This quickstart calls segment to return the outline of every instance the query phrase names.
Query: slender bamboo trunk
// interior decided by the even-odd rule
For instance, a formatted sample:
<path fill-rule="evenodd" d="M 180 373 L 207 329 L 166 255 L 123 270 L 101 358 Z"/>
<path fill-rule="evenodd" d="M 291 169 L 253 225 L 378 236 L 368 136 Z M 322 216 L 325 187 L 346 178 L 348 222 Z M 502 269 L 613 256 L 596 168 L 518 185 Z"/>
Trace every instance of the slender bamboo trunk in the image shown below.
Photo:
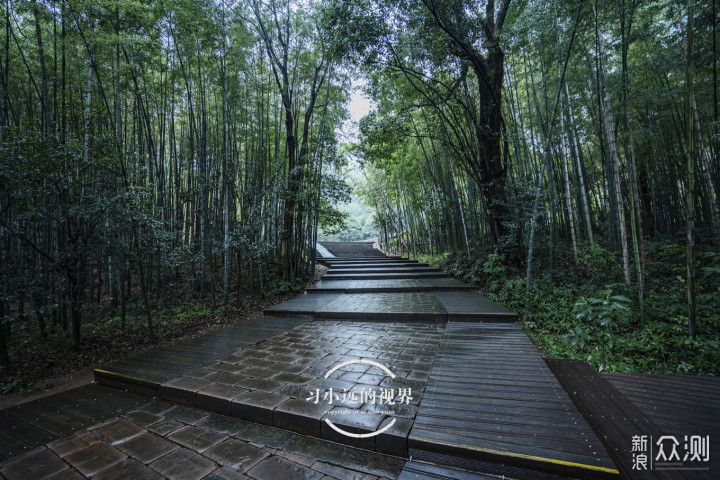
<path fill-rule="evenodd" d="M 563 164 L 566 204 L 571 241 L 575 262 L 577 263 L 578 257 L 575 224 L 570 184 L 568 162 L 568 156 L 566 152 L 566 141 L 564 121 L 564 115 L 562 109 L 562 94 L 560 97 L 560 118 L 561 140 L 561 153 Z"/>
<path fill-rule="evenodd" d="M 50 102 L 48 86 L 48 82 L 43 41 L 41 32 L 40 11 L 36 0 L 33 0 L 33 11 L 35 23 L 36 36 L 38 48 L 38 52 L 41 70 L 41 82 L 42 96 L 41 101 L 43 117 L 43 130 L 47 133 L 52 133 L 54 129 L 52 125 L 52 114 L 50 106 Z"/>
<path fill-rule="evenodd" d="M 229 122 L 228 99 L 227 70 L 226 38 L 225 25 L 225 5 L 223 1 L 222 23 L 223 47 L 223 56 L 222 60 L 223 76 L 223 149 L 224 155 L 222 167 L 224 218 L 223 257 L 223 299 L 224 305 L 228 305 L 229 301 L 230 252 L 230 199 L 228 169 L 230 151 L 229 150 Z"/>
<path fill-rule="evenodd" d="M 623 271 L 626 284 L 630 285 L 629 253 L 625 217 L 622 198 L 622 188 L 619 171 L 619 161 L 617 151 L 617 145 L 612 117 L 612 111 L 610 95 L 607 83 L 607 78 L 605 68 L 605 64 L 602 58 L 604 54 L 602 38 L 597 30 L 596 32 L 599 49 L 600 72 L 603 80 L 602 83 L 605 88 L 605 101 L 600 103 L 601 114 L 608 142 L 610 166 L 611 171 L 609 173 L 612 179 L 617 215 L 619 225 L 622 256 Z"/>
<path fill-rule="evenodd" d="M 613 123 L 611 114 L 609 91 L 606 95 L 605 125 L 608 137 L 612 172 L 611 173 L 614 184 L 616 206 L 620 231 L 623 271 L 626 284 L 630 285 L 629 255 L 627 234 L 623 204 L 622 199 L 622 189 L 619 171 L 619 164 Z"/>
<path fill-rule="evenodd" d="M 693 124 L 694 116 L 693 108 L 694 56 L 693 44 L 694 36 L 694 0 L 687 0 L 687 27 L 686 31 L 687 39 L 685 83 L 685 105 L 686 111 L 685 118 L 687 178 L 687 189 L 686 200 L 687 222 L 686 267 L 687 298 L 688 310 L 688 333 L 691 338 L 695 337 L 697 328 L 696 319 L 695 286 L 695 258 L 696 254 L 695 247 L 695 181 L 695 144 Z"/>
<path fill-rule="evenodd" d="M 531 303 L 531 292 L 532 264 L 534 241 L 538 213 L 542 187 L 542 183 L 548 158 L 550 154 L 550 148 L 552 132 L 555 117 L 558 109 L 558 105 L 561 94 L 568 62 L 576 34 L 582 8 L 583 2 L 579 2 L 574 24 L 561 71 L 558 88 L 556 95 L 552 114 L 549 120 L 546 134 L 544 154 L 544 160 L 541 165 L 540 172 L 536 180 L 536 192 L 531 220 L 531 228 L 529 240 L 526 277 L 525 304 L 523 319 L 528 321 Z"/>
<path fill-rule="evenodd" d="M 713 237 L 716 249 L 720 249 L 720 222 L 718 218 L 718 211 L 716 199 L 716 195 L 712 179 L 710 167 L 704 142 L 695 99 L 693 96 L 692 101 L 692 106 L 698 155 L 702 165 L 702 173 L 707 191 L 708 205 L 713 232 Z"/>
<path fill-rule="evenodd" d="M 574 128 L 575 123 L 570 100 L 568 86 L 566 81 L 565 86 L 565 90 L 568 106 L 570 136 L 571 140 L 570 142 L 577 165 L 577 173 L 579 178 L 580 192 L 586 225 L 586 229 L 590 245 L 593 246 L 594 242 L 592 230 L 592 225 L 588 200 L 581 160 Z"/>
<path fill-rule="evenodd" d="M 2 95 L 2 106 L 0 109 L 0 140 L 4 139 L 5 133 L 4 127 L 9 126 L 9 80 L 10 58 L 9 48 L 11 27 L 10 20 L 10 8 L 9 0 L 5 0 L 5 31 L 4 54 L 4 66 L 2 78 L 2 86 L 3 90 Z M 0 352 L 0 357 L 2 356 L 2 352 Z"/>
<path fill-rule="evenodd" d="M 84 152 L 84 159 L 86 163 L 89 161 L 89 152 L 90 130 L 90 119 L 92 96 L 92 74 L 93 70 L 92 65 L 92 57 L 89 55 L 88 62 L 87 89 L 85 101 L 84 138 L 83 150 Z M 92 51 L 92 46 L 90 48 Z"/>

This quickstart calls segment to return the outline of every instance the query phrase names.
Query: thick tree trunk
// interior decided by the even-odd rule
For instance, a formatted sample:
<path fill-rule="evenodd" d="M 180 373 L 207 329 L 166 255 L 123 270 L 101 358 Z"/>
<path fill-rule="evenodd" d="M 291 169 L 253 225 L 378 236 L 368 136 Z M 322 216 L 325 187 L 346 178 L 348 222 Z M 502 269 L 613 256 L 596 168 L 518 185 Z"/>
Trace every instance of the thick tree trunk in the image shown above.
<path fill-rule="evenodd" d="M 478 88 L 480 108 L 479 123 L 476 127 L 479 149 L 476 168 L 479 173 L 477 180 L 484 197 L 488 212 L 488 224 L 492 241 L 496 245 L 507 236 L 508 230 L 506 224 L 508 220 L 509 210 L 506 203 L 506 196 L 505 187 L 507 175 L 507 171 L 503 163 L 502 152 L 502 92 L 504 69 L 504 54 L 496 38 L 488 42 L 487 71 L 484 65 L 475 62 L 474 66 L 478 82 Z"/>

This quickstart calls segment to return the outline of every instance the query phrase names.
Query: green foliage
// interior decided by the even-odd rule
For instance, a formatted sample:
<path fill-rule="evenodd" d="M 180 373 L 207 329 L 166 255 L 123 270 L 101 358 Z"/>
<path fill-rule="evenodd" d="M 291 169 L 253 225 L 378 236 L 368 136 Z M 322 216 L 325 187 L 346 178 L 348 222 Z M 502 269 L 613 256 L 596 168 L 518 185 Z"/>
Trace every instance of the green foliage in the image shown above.
<path fill-rule="evenodd" d="M 209 316 L 211 312 L 204 303 L 184 303 L 183 304 L 172 308 L 169 316 L 175 324 L 184 323 L 193 318 L 203 318 Z"/>
<path fill-rule="evenodd" d="M 720 375 L 720 255 L 713 252 L 701 252 L 697 296 L 700 333 L 694 341 L 687 336 L 687 311 L 684 286 L 673 277 L 649 283 L 646 293 L 646 320 L 639 322 L 637 306 L 630 299 L 624 284 L 608 284 L 599 289 L 595 284 L 601 280 L 617 278 L 602 271 L 618 268 L 615 255 L 600 247 L 592 249 L 585 247 L 578 266 L 578 275 L 554 275 L 546 273 L 533 279 L 531 290 L 532 313 L 529 321 L 523 323 L 523 327 L 538 346 L 555 357 L 585 360 L 601 371 Z M 464 254 L 445 254 L 433 256 L 420 256 L 421 260 L 433 264 L 478 287 L 483 294 L 515 311 L 522 311 L 525 303 L 525 279 L 523 273 L 498 254 L 486 254 L 470 259 Z M 672 244 L 651 243 L 647 255 L 666 255 L 679 249 Z M 664 268 L 671 275 L 677 266 L 681 266 L 684 259 L 679 254 Z"/>
<path fill-rule="evenodd" d="M 366 205 L 363 200 L 358 194 L 358 189 L 353 187 L 353 194 L 350 202 L 341 205 L 334 211 L 337 218 L 343 220 L 331 223 L 321 217 L 321 227 L 318 236 L 318 241 L 360 241 L 377 236 L 377 229 L 375 228 L 373 220 L 374 214 L 373 210 Z"/>
<path fill-rule="evenodd" d="M 629 306 L 632 302 L 627 298 L 620 295 L 612 295 L 612 289 L 608 289 L 601 292 L 603 298 L 581 297 L 575 304 L 573 312 L 578 320 L 584 320 L 602 327 L 606 327 L 608 330 L 613 329 L 621 330 L 627 327 L 631 318 L 631 312 Z"/>
<path fill-rule="evenodd" d="M 618 280 L 621 274 L 620 266 L 615 254 L 596 243 L 592 246 L 586 245 L 580 245 L 578 248 L 578 256 L 577 269 L 580 275 L 594 283 L 603 285 Z"/>
<path fill-rule="evenodd" d="M 290 293 L 298 293 L 302 292 L 304 288 L 304 284 L 301 279 L 297 279 L 293 282 L 278 279 L 272 280 L 269 284 L 269 289 L 273 294 L 278 295 L 282 295 Z"/>

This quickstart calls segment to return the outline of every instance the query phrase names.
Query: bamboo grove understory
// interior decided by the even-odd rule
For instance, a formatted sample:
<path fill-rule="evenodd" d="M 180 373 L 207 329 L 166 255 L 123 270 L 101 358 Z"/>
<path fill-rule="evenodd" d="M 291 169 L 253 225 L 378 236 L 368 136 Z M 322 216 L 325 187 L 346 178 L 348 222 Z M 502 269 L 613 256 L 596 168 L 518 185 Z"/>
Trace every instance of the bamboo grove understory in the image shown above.
<path fill-rule="evenodd" d="M 343 104 L 348 82 L 329 46 L 330 33 L 323 24 L 319 7 L 297 11 L 290 2 L 231 4 L 227 2 L 104 2 L 58 1 L 6 2 L 3 7 L 2 108 L 2 161 L 0 307 L 0 359 L 7 360 L 5 344 L 13 320 L 34 318 L 42 332 L 57 325 L 72 332 L 73 344 L 79 346 L 83 305 L 107 296 L 119 310 L 124 328 L 126 303 L 134 288 L 146 310 L 149 335 L 153 336 L 150 295 L 173 295 L 171 284 L 182 273 L 191 274 L 202 297 L 227 304 L 234 290 L 240 292 L 241 270 L 249 276 L 250 288 L 265 289 L 269 279 L 294 284 L 314 270 L 315 243 L 320 216 L 333 216 L 332 197 L 345 198 L 348 189 L 339 176 L 335 129 L 345 115 Z"/>
<path fill-rule="evenodd" d="M 75 348 L 80 346 L 83 313 L 88 305 L 108 301 L 124 323 L 129 298 L 144 308 L 149 335 L 153 337 L 152 298 L 173 295 L 173 281 L 190 276 L 201 298 L 227 305 L 242 288 L 264 290 L 270 281 L 293 286 L 314 272 L 318 226 L 339 227 L 342 217 L 336 206 L 350 197 L 343 170 L 350 156 L 357 156 L 366 176 L 359 192 L 373 208 L 383 247 L 411 255 L 487 251 L 527 267 L 527 319 L 534 262 L 556 269 L 564 251 L 577 252 L 599 245 L 620 257 L 625 284 L 636 287 L 643 311 L 647 239 L 681 236 L 686 242 L 689 335 L 695 335 L 694 290 L 697 241 L 720 251 L 720 229 L 716 190 L 720 177 L 720 132 L 717 75 L 717 0 L 537 0 L 329 0 L 322 2 L 287 0 L 169 0 L 142 2 L 123 0 L 4 0 L 2 7 L 0 134 L 0 363 L 8 362 L 7 345 L 15 322 L 34 322 L 43 336 L 49 328 L 67 331 Z M 362 76 L 376 108 L 361 121 L 358 145 L 341 145 L 340 134 L 354 77 Z"/>

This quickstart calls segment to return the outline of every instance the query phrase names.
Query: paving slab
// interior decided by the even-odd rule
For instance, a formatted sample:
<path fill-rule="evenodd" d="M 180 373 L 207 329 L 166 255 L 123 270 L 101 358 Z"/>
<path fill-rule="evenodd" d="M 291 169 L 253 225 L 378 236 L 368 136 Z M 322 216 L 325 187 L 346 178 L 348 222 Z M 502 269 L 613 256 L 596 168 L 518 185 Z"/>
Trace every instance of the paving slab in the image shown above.
<path fill-rule="evenodd" d="M 3 463 L 0 467 L 0 473 L 6 480 L 26 480 L 29 478 L 40 480 L 50 477 L 70 467 L 51 451 L 43 447 L 40 447 L 29 452 L 10 461 Z"/>
<path fill-rule="evenodd" d="M 72 467 L 87 477 L 91 476 L 128 458 L 123 452 L 104 442 L 97 442 L 64 457 L 63 461 L 68 463 Z"/>
<path fill-rule="evenodd" d="M 329 280 L 381 280 L 404 279 L 419 279 L 442 278 L 450 278 L 449 275 L 441 271 L 414 271 L 410 270 L 402 273 L 388 273 L 384 272 L 370 273 L 364 273 L 360 271 L 344 273 L 326 273 L 323 278 Z"/>
<path fill-rule="evenodd" d="M 354 434 L 368 434 L 388 424 L 379 443 L 380 452 L 406 455 L 409 421 L 414 417 L 427 377 L 418 381 L 418 374 L 429 372 L 435 350 L 442 336 L 443 324 L 368 323 L 343 321 L 314 321 L 270 338 L 259 344 L 244 348 L 238 353 L 228 355 L 222 368 L 235 370 L 248 379 L 232 387 L 222 383 L 204 385 L 207 378 L 179 377 L 164 383 L 159 392 L 178 398 L 174 386 L 187 384 L 192 390 L 202 384 L 193 397 L 194 406 L 208 405 L 209 400 L 202 396 L 203 392 L 219 392 L 213 400 L 218 405 L 230 405 L 220 410 L 240 419 L 372 450 L 377 450 L 375 439 L 358 441 L 339 433 L 330 424 Z M 233 398 L 234 387 L 247 390 Z M 390 418 L 397 418 L 392 426 Z"/>
<path fill-rule="evenodd" d="M 174 450 L 179 446 L 175 443 L 167 440 L 158 435 L 144 430 L 143 433 L 119 445 L 119 450 L 136 459 L 143 464 L 148 464 Z"/>
<path fill-rule="evenodd" d="M 307 289 L 307 293 L 311 294 L 326 293 L 400 293 L 423 292 L 456 291 L 473 291 L 475 288 L 451 278 L 427 278 L 425 279 L 396 279 L 374 280 L 321 280 Z"/>
<path fill-rule="evenodd" d="M 386 293 L 348 294 L 342 295 L 320 308 L 315 315 L 320 318 L 341 318 L 386 321 L 390 320 L 401 321 L 441 322 L 447 319 L 445 308 L 433 293 L 412 292 L 410 293 Z"/>
<path fill-rule="evenodd" d="M 408 461 L 405 465 L 397 480 L 495 480 L 499 477 L 480 474 L 459 469 L 454 469 L 438 465 L 414 461 Z"/>
<path fill-rule="evenodd" d="M 218 359 L 238 350 L 239 345 L 253 345 L 277 333 L 294 327 L 309 320 L 305 318 L 283 314 L 283 318 L 275 317 L 261 317 L 240 325 L 227 328 L 220 331 L 190 339 L 171 346 L 157 349 L 95 370 L 95 379 L 100 383 L 120 389 L 133 391 L 153 397 L 162 383 L 203 366 L 213 363 Z"/>
<path fill-rule="evenodd" d="M 306 315 L 311 315 L 317 311 L 325 305 L 338 297 L 339 293 L 325 293 L 327 294 L 309 295 L 305 294 L 291 300 L 269 307 L 263 313 L 268 316 L 283 316 Z"/>
<path fill-rule="evenodd" d="M 303 480 L 319 480 L 324 477 L 323 473 L 314 470 L 281 457 L 275 456 L 264 460 L 247 473 L 257 480 L 272 480 L 281 478 Z"/>
<path fill-rule="evenodd" d="M 342 478 L 372 479 L 397 477 L 405 460 L 364 451 L 318 439 L 310 443 L 300 435 L 186 407 L 169 407 L 166 401 L 152 400 L 123 415 L 73 433 L 8 460 L 0 461 L 0 477 L 9 480 L 77 480 L 90 477 L 102 480 L 155 479 L 189 480 L 200 479 L 211 480 L 303 478 L 320 479 L 342 474 Z M 177 424 L 177 429 L 163 434 L 152 432 L 146 422 L 155 419 L 155 425 L 171 422 Z M 192 424 L 196 419 L 202 419 L 199 425 Z"/>
<path fill-rule="evenodd" d="M 363 273 L 361 272 L 371 273 L 378 271 L 397 272 L 412 271 L 441 271 L 435 267 L 432 267 L 425 263 L 413 262 L 396 262 L 382 262 L 378 263 L 358 262 L 347 263 L 333 262 L 330 267 L 328 273 L 346 273 L 345 271 L 356 272 Z"/>
<path fill-rule="evenodd" d="M 485 297 L 476 292 L 437 292 L 435 295 L 447 312 L 448 316 L 448 320 L 480 320 L 494 322 L 515 322 L 519 320 L 518 315 L 504 306 Z"/>
<path fill-rule="evenodd" d="M 131 393 L 118 391 L 101 385 L 90 384 L 4 410 L 0 414 L 0 460 L 12 457 L 94 424 L 113 417 L 148 402 L 147 398 Z"/>

